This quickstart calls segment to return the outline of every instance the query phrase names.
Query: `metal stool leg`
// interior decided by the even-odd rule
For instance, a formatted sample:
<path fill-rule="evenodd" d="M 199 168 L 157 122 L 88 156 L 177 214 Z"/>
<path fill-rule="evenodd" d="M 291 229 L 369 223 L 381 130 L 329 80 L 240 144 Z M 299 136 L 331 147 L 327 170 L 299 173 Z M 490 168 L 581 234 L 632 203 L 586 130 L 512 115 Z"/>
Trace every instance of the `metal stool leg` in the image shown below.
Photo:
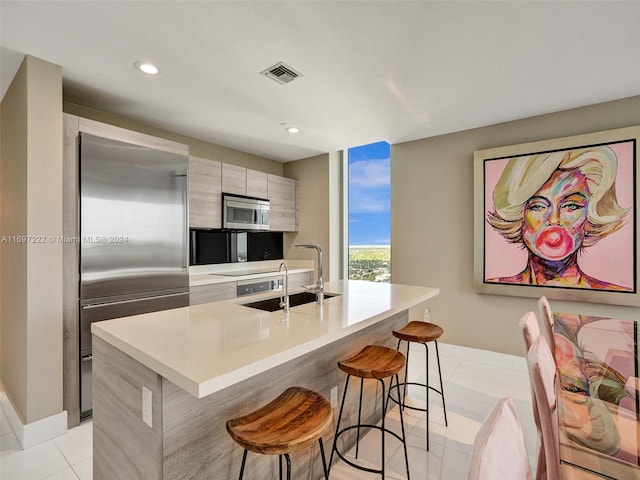
<path fill-rule="evenodd" d="M 402 408 L 399 408 L 402 436 L 403 447 L 404 449 L 405 461 L 407 476 L 407 480 L 409 480 L 410 476 L 409 469 L 408 454 L 407 447 L 405 430 L 404 425 L 403 413 Z M 395 375 L 396 381 L 396 385 L 399 385 L 399 378 L 398 374 Z M 391 382 L 393 382 L 393 378 Z"/>
<path fill-rule="evenodd" d="M 425 382 L 426 392 L 426 402 L 425 406 L 426 414 L 426 450 L 429 451 L 429 409 L 430 411 L 429 404 L 429 349 L 427 343 L 422 343 L 425 347 L 426 361 L 426 378 Z"/>
<path fill-rule="evenodd" d="M 384 413 L 385 401 L 385 394 L 384 396 L 385 389 L 384 380 L 380 379 L 379 380 L 381 384 L 382 394 L 382 417 L 381 424 L 382 428 L 381 433 L 381 470 L 382 480 L 384 480 L 385 476 L 385 417 Z"/>
<path fill-rule="evenodd" d="M 239 479 L 240 480 L 244 479 L 243 478 L 243 474 L 245 466 L 247 454 L 247 449 L 244 449 L 243 455 L 240 472 Z"/>
<path fill-rule="evenodd" d="M 336 423 L 336 428 L 334 436 L 334 439 L 330 456 L 329 467 L 329 472 L 330 472 L 332 465 L 333 456 L 337 449 L 337 440 L 339 431 L 340 423 L 343 412 L 343 410 L 347 393 L 348 386 L 350 375 L 347 375 L 345 382 L 344 390 L 339 413 L 338 419 Z"/>
<path fill-rule="evenodd" d="M 282 455 L 279 455 L 279 463 L 278 461 L 279 467 L 279 480 L 282 480 Z"/>
<path fill-rule="evenodd" d="M 363 389 L 363 385 L 364 379 L 361 379 L 360 383 L 359 404 L 358 412 L 357 433 L 356 450 L 355 455 L 356 460 L 358 457 L 359 447 L 360 433 L 361 417 L 362 399 Z"/>
<path fill-rule="evenodd" d="M 407 343 L 406 358 L 405 371 L 404 384 L 402 402 L 400 406 L 403 410 L 405 405 L 406 400 L 406 396 L 408 377 L 409 354 L 410 350 L 410 342 L 405 342 Z"/>
<path fill-rule="evenodd" d="M 287 480 L 291 480 L 291 463 L 290 459 L 289 454 L 285 453 L 284 456 L 286 460 L 287 470 Z"/>
<path fill-rule="evenodd" d="M 322 438 L 319 438 L 319 441 L 321 456 L 323 467 L 323 471 L 325 479 L 325 480 L 329 480 L 329 475 L 327 467 L 324 449 Z"/>
<path fill-rule="evenodd" d="M 434 341 L 436 349 L 437 362 L 438 366 L 438 370 L 440 382 L 440 392 L 442 399 L 443 410 L 444 412 L 445 426 L 448 426 L 447 416 L 445 404 L 444 392 L 442 378 L 440 363 L 438 345 L 437 341 Z"/>

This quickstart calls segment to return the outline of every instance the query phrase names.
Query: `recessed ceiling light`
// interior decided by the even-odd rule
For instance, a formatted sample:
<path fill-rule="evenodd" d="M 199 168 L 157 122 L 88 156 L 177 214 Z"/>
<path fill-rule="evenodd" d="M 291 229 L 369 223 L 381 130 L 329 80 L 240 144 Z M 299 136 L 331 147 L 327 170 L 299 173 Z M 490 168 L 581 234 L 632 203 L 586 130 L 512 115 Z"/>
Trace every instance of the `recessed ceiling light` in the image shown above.
<path fill-rule="evenodd" d="M 154 65 L 148 62 L 143 62 L 139 61 L 134 64 L 135 68 L 149 75 L 157 75 L 159 72 L 159 68 Z"/>
<path fill-rule="evenodd" d="M 293 126 L 290 126 L 285 128 L 285 131 L 289 133 L 299 133 L 300 131 L 301 130 L 297 127 Z"/>

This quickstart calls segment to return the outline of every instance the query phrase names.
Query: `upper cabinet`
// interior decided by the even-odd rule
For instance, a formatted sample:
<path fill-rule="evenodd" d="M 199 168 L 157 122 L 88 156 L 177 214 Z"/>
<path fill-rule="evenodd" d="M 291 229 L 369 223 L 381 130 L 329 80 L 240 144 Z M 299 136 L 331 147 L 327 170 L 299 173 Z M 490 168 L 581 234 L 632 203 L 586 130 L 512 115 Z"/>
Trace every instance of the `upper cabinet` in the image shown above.
<path fill-rule="evenodd" d="M 247 189 L 247 196 L 255 197 L 264 199 L 268 198 L 268 174 L 263 172 L 247 169 L 246 175 Z"/>
<path fill-rule="evenodd" d="M 222 164 L 219 162 L 198 157 L 190 156 L 189 161 L 189 224 L 190 228 L 221 228 L 222 200 Z"/>
<path fill-rule="evenodd" d="M 298 224 L 297 219 L 297 184 L 296 180 L 268 174 L 268 198 L 270 201 L 270 229 L 276 231 L 297 231 Z"/>
<path fill-rule="evenodd" d="M 232 165 L 222 164 L 222 192 L 228 193 L 267 199 L 268 193 L 268 181 L 266 173 Z"/>
<path fill-rule="evenodd" d="M 189 219 L 190 228 L 221 228 L 222 222 L 221 216 L 222 210 L 221 198 L 223 192 L 239 195 L 270 199 L 270 230 L 286 232 L 291 231 L 297 231 L 297 184 L 295 180 L 237 166 L 191 156 L 190 161 Z"/>
<path fill-rule="evenodd" d="M 224 193 L 228 193 L 247 196 L 247 169 L 243 167 L 239 167 L 234 165 L 222 164 L 222 190 Z"/>

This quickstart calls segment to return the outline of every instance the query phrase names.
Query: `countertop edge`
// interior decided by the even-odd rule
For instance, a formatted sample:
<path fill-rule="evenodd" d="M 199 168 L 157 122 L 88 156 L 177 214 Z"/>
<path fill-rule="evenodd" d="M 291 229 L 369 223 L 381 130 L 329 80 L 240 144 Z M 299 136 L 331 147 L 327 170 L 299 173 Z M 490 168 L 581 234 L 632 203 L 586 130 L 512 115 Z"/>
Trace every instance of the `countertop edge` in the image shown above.
<path fill-rule="evenodd" d="M 415 306 L 436 296 L 441 292 L 438 288 L 428 287 L 418 287 L 430 290 L 409 300 L 373 315 L 344 329 L 294 346 L 221 374 L 213 378 L 199 381 L 177 371 L 166 364 L 149 355 L 127 342 L 112 334 L 101 326 L 100 322 L 92 324 L 92 333 L 137 361 L 157 374 L 163 377 L 197 398 L 202 398 L 266 371 L 274 367 L 301 356 L 323 346 L 346 337 L 389 317 Z M 296 312 L 290 312 L 293 317 Z M 188 309 L 193 307 L 180 307 Z"/>

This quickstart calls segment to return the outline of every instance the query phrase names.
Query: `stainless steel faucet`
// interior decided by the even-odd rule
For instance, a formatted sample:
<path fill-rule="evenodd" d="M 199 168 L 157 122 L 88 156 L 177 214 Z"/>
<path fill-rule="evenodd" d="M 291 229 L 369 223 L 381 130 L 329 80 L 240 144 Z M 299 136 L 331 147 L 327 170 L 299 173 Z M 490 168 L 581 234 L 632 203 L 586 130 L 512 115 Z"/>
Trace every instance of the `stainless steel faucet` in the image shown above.
<path fill-rule="evenodd" d="M 288 312 L 290 307 L 289 303 L 288 286 L 288 268 L 284 262 L 282 262 L 279 267 L 279 273 L 284 265 L 285 270 L 284 283 L 284 291 L 285 295 L 280 298 L 279 306 L 286 312 Z"/>
<path fill-rule="evenodd" d="M 316 293 L 316 302 L 319 304 L 323 304 L 324 300 L 324 288 L 322 268 L 323 264 L 323 252 L 321 247 L 317 244 L 299 244 L 294 246 L 297 248 L 308 248 L 317 250 L 318 258 L 318 274 L 317 283 L 315 287 L 307 289 Z"/>

